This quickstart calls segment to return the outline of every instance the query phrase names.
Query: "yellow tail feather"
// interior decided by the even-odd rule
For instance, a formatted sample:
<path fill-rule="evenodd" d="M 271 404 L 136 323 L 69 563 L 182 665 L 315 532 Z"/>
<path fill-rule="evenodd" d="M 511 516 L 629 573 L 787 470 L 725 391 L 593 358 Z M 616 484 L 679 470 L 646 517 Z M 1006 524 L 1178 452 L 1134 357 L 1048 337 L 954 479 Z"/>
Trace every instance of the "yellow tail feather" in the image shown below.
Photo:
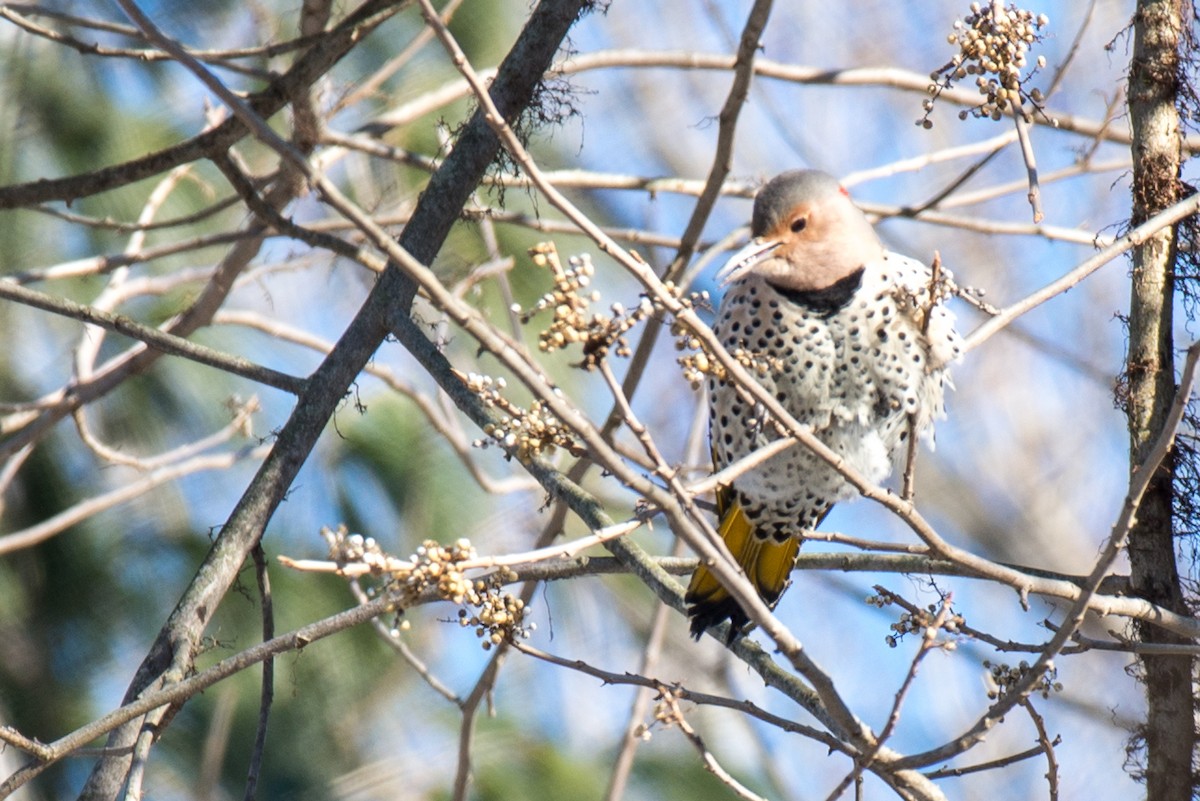
<path fill-rule="evenodd" d="M 725 491 L 718 494 L 718 511 L 721 516 L 718 533 L 759 594 L 769 606 L 773 606 L 785 590 L 798 553 L 799 541 L 791 537 L 782 542 L 756 535 L 755 529 L 738 503 Z M 726 642 L 731 642 L 748 620 L 747 615 L 706 566 L 700 565 L 692 576 L 685 598 L 692 621 L 691 632 L 698 639 L 707 628 L 729 618 L 731 626 Z"/>

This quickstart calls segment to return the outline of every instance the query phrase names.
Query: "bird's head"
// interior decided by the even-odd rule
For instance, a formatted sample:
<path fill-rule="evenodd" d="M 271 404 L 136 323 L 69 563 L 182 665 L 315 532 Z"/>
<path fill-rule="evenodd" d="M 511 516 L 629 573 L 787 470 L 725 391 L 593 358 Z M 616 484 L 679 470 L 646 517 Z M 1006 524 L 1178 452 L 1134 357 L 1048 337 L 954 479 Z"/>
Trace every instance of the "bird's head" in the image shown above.
<path fill-rule="evenodd" d="M 717 275 L 724 285 L 752 272 L 761 275 L 773 284 L 791 290 L 808 291 L 826 288 L 872 261 L 882 258 L 884 251 L 882 244 L 862 212 L 854 205 L 845 189 L 832 176 L 816 170 L 799 170 L 784 173 L 771 180 L 756 194 L 751 227 L 752 241 L 733 256 Z"/>

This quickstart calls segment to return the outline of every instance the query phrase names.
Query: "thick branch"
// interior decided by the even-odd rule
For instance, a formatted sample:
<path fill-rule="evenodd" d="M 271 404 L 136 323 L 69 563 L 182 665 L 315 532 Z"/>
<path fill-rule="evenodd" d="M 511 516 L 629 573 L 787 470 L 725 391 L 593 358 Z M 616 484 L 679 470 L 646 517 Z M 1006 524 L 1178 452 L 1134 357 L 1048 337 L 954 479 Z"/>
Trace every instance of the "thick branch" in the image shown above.
<path fill-rule="evenodd" d="M 1139 0 L 1134 17 L 1134 51 L 1130 66 L 1128 97 L 1133 141 L 1133 221 L 1137 223 L 1180 201 L 1181 135 L 1178 91 L 1182 73 L 1179 51 L 1184 46 L 1182 4 L 1179 0 Z M 1144 462 L 1166 424 L 1176 394 L 1172 313 L 1176 264 L 1176 233 L 1172 225 L 1133 249 L 1126 404 L 1132 466 Z M 1193 659 L 1187 655 L 1145 655 L 1141 656 L 1148 705 L 1145 729 L 1147 796 L 1158 801 L 1184 801 L 1193 797 L 1193 755 L 1196 738 L 1192 684 Z M 1167 456 L 1151 481 L 1129 537 L 1130 580 L 1133 593 L 1176 612 L 1187 612 L 1177 570 L 1173 506 L 1175 468 L 1173 453 Z M 1135 629 L 1143 643 L 1176 644 L 1182 639 L 1141 623 Z"/>
<path fill-rule="evenodd" d="M 243 496 L 140 667 L 126 694 L 129 701 L 146 690 L 187 674 L 209 618 L 237 574 L 347 390 L 383 340 L 390 320 L 406 319 L 416 287 L 398 268 L 387 269 L 338 343 L 312 377 L 271 452 Z M 500 147 L 481 112 L 476 113 L 455 148 L 431 181 L 400 240 L 402 248 L 425 262 L 432 260 L 467 198 Z M 506 115 L 522 113 L 571 24 L 588 5 L 582 0 L 548 0 L 540 4 L 502 64 L 492 88 L 493 95 L 502 99 Z M 113 798 L 121 786 L 128 756 L 105 756 L 98 764 L 82 797 L 90 799 Z M 137 734 L 138 723 L 135 719 L 110 735 L 110 746 L 128 745 Z M 345 32 L 345 22 L 337 30 Z"/>

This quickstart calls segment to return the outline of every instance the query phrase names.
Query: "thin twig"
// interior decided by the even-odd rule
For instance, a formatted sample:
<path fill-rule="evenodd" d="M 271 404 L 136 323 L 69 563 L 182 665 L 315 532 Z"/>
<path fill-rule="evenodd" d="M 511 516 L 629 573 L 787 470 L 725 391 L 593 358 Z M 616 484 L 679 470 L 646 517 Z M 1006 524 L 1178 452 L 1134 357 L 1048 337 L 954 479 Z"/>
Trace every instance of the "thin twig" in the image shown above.
<path fill-rule="evenodd" d="M 928 772 L 924 775 L 931 779 L 957 778 L 976 773 L 993 770 L 1004 767 L 1029 759 L 1034 758 L 1043 753 L 1043 749 L 1040 745 L 1024 751 L 994 760 L 959 768 L 945 768 Z"/>
<path fill-rule="evenodd" d="M 604 801 L 619 801 L 623 798 L 626 785 L 633 766 L 637 747 L 642 741 L 643 722 L 654 692 L 650 687 L 641 687 L 636 691 L 618 753 L 614 761 Z M 641 675 L 646 675 L 656 670 L 668 628 L 668 621 L 672 619 L 670 607 L 660 603 L 655 609 L 637 673 Z M 675 549 L 677 555 L 681 542 L 677 540 Z"/>
<path fill-rule="evenodd" d="M 83 41 L 71 36 L 40 25 L 15 12 L 7 4 L 0 6 L 0 16 L 29 33 L 44 38 L 57 44 L 66 46 L 86 55 L 128 58 L 142 62 L 168 60 L 170 56 L 155 48 L 125 48 L 109 47 Z M 237 64 L 219 56 L 197 54 L 197 57 L 215 65 L 248 76 L 263 79 L 271 77 L 269 71 Z"/>
<path fill-rule="evenodd" d="M 695 747 L 701 758 L 704 767 L 733 791 L 735 795 L 747 801 L 767 801 L 761 797 L 739 782 L 723 768 L 708 748 L 701 737 L 687 721 L 678 704 L 678 700 L 670 690 L 664 687 L 660 690 L 662 698 L 659 705 L 664 705 L 668 711 L 664 714 L 664 721 L 679 728 L 691 744 Z"/>
<path fill-rule="evenodd" d="M 108 446 L 92 437 L 90 429 L 82 425 L 77 428 L 81 439 L 97 456 L 111 463 L 129 467 L 144 473 L 162 468 L 174 463 L 181 462 L 231 440 L 234 436 L 253 437 L 251 418 L 262 408 L 256 395 L 241 403 L 228 402 L 227 409 L 232 407 L 233 419 L 218 431 L 194 441 L 151 457 L 131 456 Z"/>
<path fill-rule="evenodd" d="M 5 282 L 26 284 L 106 273 L 120 267 L 150 262 L 166 257 L 217 246 L 225 245 L 262 235 L 262 227 L 249 227 L 238 231 L 228 231 L 203 235 L 129 252 L 88 257 L 45 267 L 28 269 L 5 276 Z"/>
<path fill-rule="evenodd" d="M 901 763 L 908 767 L 917 767 L 946 759 L 971 747 L 982 739 L 994 724 L 1031 692 L 1050 667 L 1052 661 L 1082 624 L 1100 585 L 1123 550 L 1133 524 L 1141 500 L 1155 473 L 1171 448 L 1193 391 L 1200 352 L 1200 341 L 1189 346 L 1178 390 L 1162 430 L 1144 460 L 1132 474 L 1127 495 L 1107 541 L 1060 627 L 1021 679 L 1009 688 L 970 729 L 939 747 L 902 759 Z"/>
<path fill-rule="evenodd" d="M 389 59 L 369 76 L 363 80 L 335 104 L 331 110 L 329 117 L 355 104 L 376 93 L 385 82 L 403 67 L 410 63 L 425 45 L 432 40 L 433 34 L 427 27 L 423 27 L 403 49 Z M 442 9 L 441 16 L 444 23 L 449 24 L 463 0 L 449 0 Z"/>
<path fill-rule="evenodd" d="M 962 620 L 955 621 L 955 632 L 985 643 L 1002 652 L 1040 653 L 1044 647 L 1043 643 L 1034 644 L 1002 640 L 992 635 L 972 627 Z M 916 620 L 928 614 L 927 610 L 923 609 L 896 593 L 876 583 L 872 588 L 886 603 L 898 605 Z M 1082 653 L 1089 649 L 1082 647 L 1068 647 L 1059 652 L 1063 654 Z M 937 572 L 931 570 L 931 575 Z"/>
<path fill-rule="evenodd" d="M 774 440 L 731 463 L 722 469 L 687 485 L 687 490 L 694 495 L 710 492 L 721 486 L 729 486 L 736 478 L 797 444 L 797 439 L 785 436 Z"/>
<path fill-rule="evenodd" d="M 177 463 L 164 466 L 150 472 L 138 480 L 126 483 L 111 491 L 80 502 L 61 512 L 26 528 L 0 536 L 0 555 L 31 547 L 106 509 L 111 508 L 141 495 L 162 484 L 174 481 L 183 476 L 209 470 L 223 470 L 244 460 L 257 460 L 263 458 L 270 449 L 268 445 L 234 452 L 199 456 Z"/>
<path fill-rule="evenodd" d="M 387 366 L 373 361 L 364 368 L 365 372 L 381 380 L 388 388 L 409 399 L 424 416 L 425 420 L 451 447 L 461 462 L 482 489 L 491 494 L 499 495 L 532 490 L 538 487 L 537 482 L 526 475 L 518 474 L 496 478 L 486 473 L 475 457 L 476 449 L 453 419 L 446 418 L 428 394 L 420 391 Z M 217 324 L 241 326 L 265 332 L 277 340 L 291 342 L 325 355 L 331 353 L 335 344 L 283 322 L 267 318 L 257 313 L 239 310 L 222 310 L 215 315 L 213 322 Z"/>
<path fill-rule="evenodd" d="M 383 642 L 409 664 L 421 679 L 436 692 L 461 709 L 464 702 L 447 684 L 439 679 L 419 656 L 409 647 L 407 643 L 382 620 L 377 617 L 370 621 L 372 628 Z M 366 604 L 371 600 L 356 580 L 350 580 L 348 585 L 359 604 Z M 286 566 L 291 566 L 281 557 L 277 558 Z"/>
<path fill-rule="evenodd" d="M 524 566 L 543 561 L 560 560 L 569 560 L 582 551 L 616 538 L 625 536 L 645 524 L 639 519 L 608 527 L 576 540 L 558 545 L 553 545 L 530 551 L 491 557 L 485 557 L 463 560 L 455 564 L 459 570 L 493 570 L 500 567 Z M 345 563 L 317 560 L 307 560 L 293 559 L 282 555 L 277 557 L 281 563 L 290 568 L 304 572 L 333 573 L 353 578 L 371 574 L 379 568 L 361 563 Z M 403 559 L 396 559 L 394 564 L 382 565 L 382 570 L 403 570 L 411 568 L 411 562 Z"/>
<path fill-rule="evenodd" d="M 1032 219 L 1035 224 L 1040 223 L 1045 216 L 1041 204 L 1041 197 L 1036 158 L 1030 138 L 1029 126 L 1021 100 L 1018 92 L 1011 107 L 1011 113 L 1020 144 L 1022 156 L 1027 170 L 1028 188 L 1027 198 L 1032 209 Z"/>
<path fill-rule="evenodd" d="M 947 147 L 913 157 L 906 158 L 875 167 L 863 169 L 839 177 L 839 183 L 849 189 L 868 181 L 894 176 L 902 173 L 919 171 L 931 165 L 966 157 L 986 156 L 996 152 L 1015 141 L 1016 136 L 1015 132 L 1007 132 L 989 139 L 952 147 Z"/>
<path fill-rule="evenodd" d="M 262 678 L 258 722 L 248 770 L 244 795 L 244 801 L 251 801 L 255 798 L 265 750 L 267 729 L 274 693 L 274 659 L 269 657 L 262 662 Z M 252 550 L 256 579 L 260 596 L 263 642 L 269 641 L 275 637 L 275 626 L 267 560 L 260 542 Z"/>
<path fill-rule="evenodd" d="M 570 660 L 542 650 L 521 641 L 513 642 L 513 647 L 523 654 L 600 679 L 604 684 L 637 686 L 658 691 L 667 686 L 679 698 L 693 703 L 730 709 L 761 720 L 782 731 L 799 734 L 820 743 L 832 751 L 850 754 L 845 744 L 819 729 L 784 718 L 761 708 L 748 700 L 736 700 L 728 697 L 693 691 L 677 683 L 668 683 L 652 677 L 625 672 L 606 671 L 582 660 Z"/>
<path fill-rule="evenodd" d="M 1043 717 L 1038 713 L 1029 698 L 1022 699 L 1021 705 L 1029 715 L 1037 732 L 1039 745 L 1046 756 L 1047 764 L 1047 771 L 1045 775 L 1049 786 L 1049 801 L 1058 801 L 1059 795 L 1059 770 L 1054 748 L 1060 741 L 1059 736 L 1052 739 L 1048 735 Z"/>
<path fill-rule="evenodd" d="M 734 57 L 732 67 L 734 77 L 724 104 L 718 116 L 718 134 L 708 175 L 699 198 L 693 209 L 682 237 L 682 244 L 673 261 L 664 274 L 664 281 L 676 281 L 682 274 L 693 254 L 695 247 L 729 173 L 733 155 L 733 145 L 738 121 L 748 95 L 762 36 L 773 5 L 772 0 L 755 0 L 741 33 L 737 52 Z"/>
<path fill-rule="evenodd" d="M 108 20 L 81 17 L 38 4 L 16 2 L 4 4 L 6 8 L 33 17 L 47 17 L 74 26 L 116 34 L 138 41 L 146 41 L 144 34 L 135 27 L 114 23 Z M 308 46 L 319 40 L 317 35 L 297 37 L 286 41 L 244 48 L 214 49 L 189 49 L 190 54 L 203 59 L 266 58 L 283 55 Z M 169 59 L 161 50 L 137 50 L 136 57 L 140 61 Z"/>
<path fill-rule="evenodd" d="M 37 760 L 20 768 L 0 784 L 0 798 L 6 797 L 54 764 L 77 751 L 82 746 L 106 734 L 124 723 L 138 719 L 150 712 L 174 704 L 180 704 L 220 681 L 279 654 L 301 649 L 316 641 L 353 627 L 388 611 L 394 600 L 388 596 L 328 617 L 247 649 L 189 677 L 168 683 L 133 700 L 37 750 Z"/>
<path fill-rule="evenodd" d="M 1165 209 L 1120 238 L 1064 275 L 1021 300 L 1003 309 L 996 315 L 982 324 L 964 339 L 963 352 L 974 349 L 1016 319 L 1034 308 L 1074 287 L 1098 269 L 1128 250 L 1142 243 L 1158 232 L 1196 213 L 1200 208 L 1200 192 Z"/>
<path fill-rule="evenodd" d="M 916 677 L 921 663 L 930 652 L 943 647 L 944 643 L 938 641 L 937 636 L 945 624 L 950 612 L 950 597 L 946 596 L 942 600 L 937 612 L 932 621 L 923 630 L 920 644 L 916 653 L 911 660 L 905 676 L 893 699 L 893 703 L 887 721 L 880 731 L 873 749 L 856 758 L 854 768 L 826 797 L 826 801 L 834 801 L 850 786 L 859 782 L 865 769 L 871 765 L 880 747 L 891 737 L 899 723 L 901 710 Z"/>
<path fill-rule="evenodd" d="M 29 209 L 72 224 L 120 233 L 131 233 L 135 231 L 155 231 L 192 225 L 203 221 L 237 204 L 238 200 L 236 194 L 211 203 L 198 211 L 168 219 L 144 223 L 138 222 L 123 222 L 109 217 L 99 218 L 71 212 L 44 205 L 35 206 Z"/>
<path fill-rule="evenodd" d="M 302 393 L 305 385 L 305 380 L 193 342 L 165 331 L 140 324 L 122 315 L 106 312 L 63 298 L 58 298 L 28 289 L 8 280 L 0 280 L 0 299 L 5 299 L 95 325 L 140 341 L 163 353 L 177 356 L 294 394 Z"/>
<path fill-rule="evenodd" d="M 918 415 L 911 411 L 907 416 L 908 439 L 902 479 L 901 499 L 912 502 L 915 491 L 915 473 L 919 439 L 918 422 Z M 925 308 L 920 310 L 920 330 L 922 337 L 927 336 L 934 305 L 939 297 L 939 286 L 942 276 L 940 252 L 935 251 L 930 267 L 930 273 L 927 287 L 928 293 L 928 303 Z"/>

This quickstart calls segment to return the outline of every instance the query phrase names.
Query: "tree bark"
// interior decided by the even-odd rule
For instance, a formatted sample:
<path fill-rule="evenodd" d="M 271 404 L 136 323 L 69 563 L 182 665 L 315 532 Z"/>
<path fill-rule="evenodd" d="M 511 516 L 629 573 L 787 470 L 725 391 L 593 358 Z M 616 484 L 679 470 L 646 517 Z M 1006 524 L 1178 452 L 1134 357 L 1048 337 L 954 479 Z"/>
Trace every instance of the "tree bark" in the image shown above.
<path fill-rule="evenodd" d="M 1139 0 L 1134 20 L 1134 51 L 1130 68 L 1128 94 L 1133 137 L 1133 177 L 1132 222 L 1135 226 L 1180 198 L 1181 134 L 1178 108 L 1183 17 L 1181 0 Z M 1173 280 L 1176 256 L 1176 231 L 1171 226 L 1133 250 L 1127 368 L 1131 470 L 1142 463 L 1163 426 L 1176 390 L 1172 330 Z M 1186 801 L 1192 798 L 1195 733 L 1192 686 L 1192 659 L 1185 656 L 1146 656 L 1140 658 L 1148 705 L 1144 734 L 1146 796 L 1157 801 Z M 1177 571 L 1173 513 L 1174 463 L 1170 454 L 1153 480 L 1141 504 L 1129 541 L 1132 589 L 1136 594 L 1178 612 L 1187 613 Z M 1135 633 L 1143 643 L 1179 642 L 1179 638 L 1152 625 L 1139 622 Z"/>

